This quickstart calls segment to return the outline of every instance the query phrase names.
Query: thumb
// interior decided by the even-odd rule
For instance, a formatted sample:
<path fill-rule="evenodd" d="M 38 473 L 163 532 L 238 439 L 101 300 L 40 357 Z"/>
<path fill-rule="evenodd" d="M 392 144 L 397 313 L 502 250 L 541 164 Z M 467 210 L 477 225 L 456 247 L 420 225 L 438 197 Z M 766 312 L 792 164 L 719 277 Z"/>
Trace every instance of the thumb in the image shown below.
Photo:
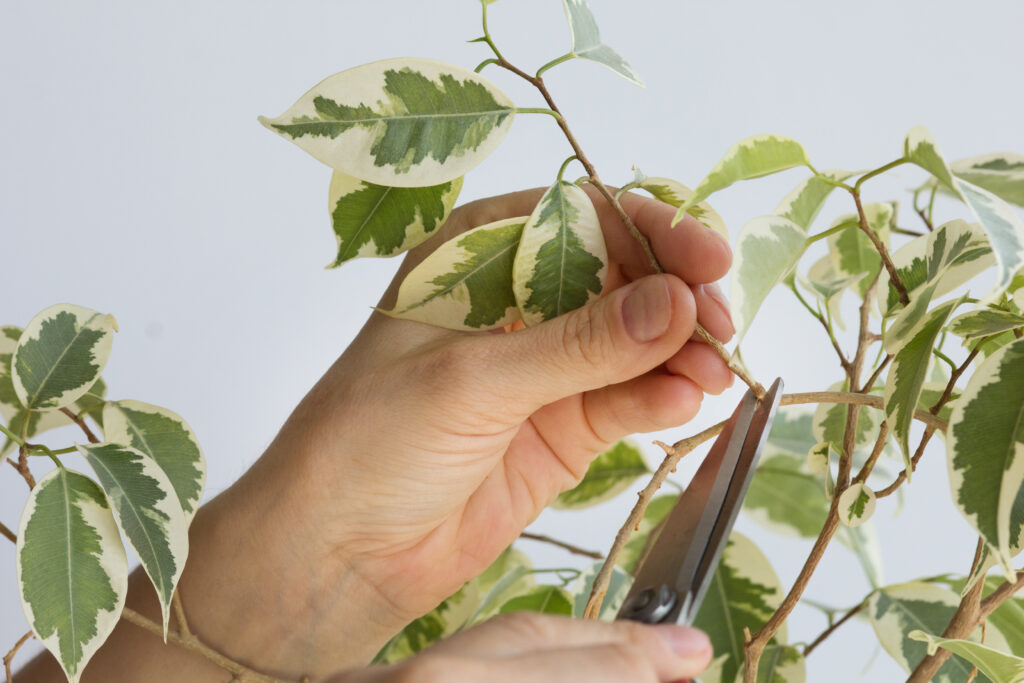
<path fill-rule="evenodd" d="M 587 306 L 538 325 L 508 334 L 478 339 L 482 343 L 493 344 L 485 355 L 493 367 L 488 373 L 511 409 L 529 414 L 543 406 L 568 396 L 632 379 L 656 367 L 672 356 L 692 335 L 695 326 L 696 306 L 690 288 L 680 279 L 668 273 L 645 277 L 617 289 Z"/>

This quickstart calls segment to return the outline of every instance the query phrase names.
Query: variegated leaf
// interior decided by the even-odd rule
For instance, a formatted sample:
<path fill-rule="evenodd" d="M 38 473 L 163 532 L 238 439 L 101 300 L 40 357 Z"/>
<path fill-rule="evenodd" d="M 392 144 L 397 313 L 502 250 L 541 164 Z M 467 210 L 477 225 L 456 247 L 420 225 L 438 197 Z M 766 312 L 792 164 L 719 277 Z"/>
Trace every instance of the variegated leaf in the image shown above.
<path fill-rule="evenodd" d="M 794 268 L 805 248 L 805 235 L 799 227 L 787 219 L 777 216 L 762 216 L 749 221 L 742 229 L 737 240 L 730 292 L 733 302 L 732 313 L 738 343 L 749 328 L 758 310 L 772 288 L 783 280 L 788 273 Z"/>
<path fill-rule="evenodd" d="M 910 673 L 927 654 L 927 647 L 922 643 L 909 637 L 909 633 L 916 629 L 924 629 L 931 632 L 941 632 L 948 624 L 960 602 L 959 594 L 934 583 L 913 582 L 883 588 L 876 591 L 869 597 L 868 614 L 878 638 L 884 648 L 906 672 Z M 954 655 L 946 662 L 932 680 L 937 683 L 958 683 L 967 680 L 973 666 Z M 1006 642 L 995 628 L 988 628 L 986 638 L 1002 643 Z"/>
<path fill-rule="evenodd" d="M 572 489 L 562 492 L 549 506 L 556 509 L 583 509 L 611 499 L 628 488 L 637 478 L 651 472 L 644 459 L 642 452 L 636 443 L 630 440 L 623 440 L 597 456 L 590 464 L 582 480 Z"/>
<path fill-rule="evenodd" d="M 104 407 L 104 433 L 107 441 L 132 447 L 149 456 L 167 476 L 188 522 L 192 520 L 201 500 L 206 476 L 206 462 L 195 433 L 185 420 L 178 414 L 168 409 L 134 400 L 108 402 Z"/>
<path fill-rule="evenodd" d="M 605 596 L 598 614 L 598 620 L 613 620 L 624 602 L 633 582 L 633 577 L 617 564 L 612 570 Z M 573 597 L 573 617 L 578 618 L 583 618 L 596 576 L 604 565 L 604 561 L 597 561 L 584 569 L 572 586 L 570 590 Z"/>
<path fill-rule="evenodd" d="M 929 368 L 933 360 L 933 349 L 949 318 L 965 297 L 938 306 L 926 315 L 914 334 L 896 353 L 886 380 L 884 402 L 887 422 L 901 449 L 909 481 L 913 468 L 911 462 L 910 433 L 915 411 L 918 407 L 923 389 L 929 373 Z"/>
<path fill-rule="evenodd" d="M 987 238 L 980 226 L 960 220 L 954 220 L 939 226 L 935 231 L 912 240 L 901 247 L 892 254 L 892 260 L 912 299 L 917 295 L 916 290 L 927 286 L 937 279 L 939 283 L 934 293 L 935 297 L 941 297 L 991 267 L 995 262 Z M 879 308 L 883 316 L 890 316 L 899 306 L 898 294 L 889 281 L 888 273 L 883 271 L 880 278 L 879 295 Z"/>
<path fill-rule="evenodd" d="M 291 141 L 322 162 L 346 174 L 375 184 L 393 187 L 421 187 L 449 182 L 466 174 L 496 148 L 509 130 L 515 111 L 512 101 L 493 84 L 470 70 L 433 60 L 398 58 L 361 65 L 326 78 L 299 99 L 288 111 L 273 120 L 262 116 L 259 120 L 269 129 Z"/>
<path fill-rule="evenodd" d="M 465 622 L 466 626 L 474 625 L 498 613 L 499 608 L 513 597 L 527 593 L 535 587 L 531 561 L 526 554 L 510 546 L 476 579 L 482 596 L 473 612 Z"/>
<path fill-rule="evenodd" d="M 783 588 L 769 561 L 753 542 L 737 532 L 732 532 L 706 595 L 694 621 L 694 626 L 706 632 L 709 636 L 716 655 L 729 655 L 720 668 L 720 682 L 732 682 L 742 667 L 744 656 L 745 628 L 754 633 L 768 620 L 781 603 L 784 596 Z M 785 642 L 785 631 L 781 630 L 776 636 L 777 642 Z M 702 676 L 704 683 L 714 683 L 709 678 Z"/>
<path fill-rule="evenodd" d="M 947 437 L 947 449 L 950 483 L 955 504 L 968 521 L 993 549 L 1007 576 L 1014 576 L 1012 562 L 1016 543 L 1024 531 L 1024 516 L 1020 511 L 1024 501 L 1024 340 L 1016 340 L 997 351 L 978 367 L 953 411 Z"/>
<path fill-rule="evenodd" d="M 848 410 L 848 405 L 839 403 L 832 404 L 822 403 L 816 407 L 813 420 L 813 434 L 816 442 L 828 442 L 837 453 L 842 453 Z M 863 407 L 858 414 L 855 448 L 859 448 L 873 442 L 877 435 L 880 424 L 878 412 L 871 408 Z M 828 391 L 847 391 L 848 389 L 841 381 L 830 386 Z"/>
<path fill-rule="evenodd" d="M 819 442 L 812 447 L 808 452 L 806 460 L 806 467 L 809 473 L 815 476 L 825 477 L 829 472 L 832 449 L 829 443 L 825 442 Z"/>
<path fill-rule="evenodd" d="M 632 67 L 614 50 L 601 41 L 598 26 L 586 0 L 561 0 L 569 23 L 572 42 L 571 53 L 577 57 L 594 61 L 605 66 L 623 78 L 643 88 L 644 83 Z"/>
<path fill-rule="evenodd" d="M 169 479 L 155 461 L 139 450 L 117 443 L 77 445 L 78 450 L 91 466 L 110 503 L 119 526 L 137 556 L 155 588 L 162 608 L 164 633 L 166 639 L 171 601 L 188 553 L 188 522 Z"/>
<path fill-rule="evenodd" d="M 111 633 L 119 620 L 126 596 L 128 567 L 124 549 L 113 516 L 102 490 L 86 476 L 63 468 L 57 468 L 38 481 L 30 495 L 21 519 L 16 552 L 18 582 L 23 609 L 35 636 L 54 656 L 72 683 L 77 683 L 85 666 Z"/>
<path fill-rule="evenodd" d="M 970 340 L 997 334 L 1015 329 L 1024 327 L 1024 316 L 1003 310 L 983 308 L 962 314 L 953 319 L 950 324 L 950 331 L 966 340 Z"/>
<path fill-rule="evenodd" d="M 440 246 L 410 272 L 401 284 L 394 309 L 386 313 L 394 317 L 415 320 L 457 330 L 478 330 L 502 327 L 518 320 L 520 316 L 513 289 L 513 264 L 527 218 L 519 217 L 490 223 L 456 236 Z"/>
<path fill-rule="evenodd" d="M 929 655 L 934 654 L 941 647 L 963 658 L 975 666 L 994 683 L 1020 683 L 1024 678 L 1024 659 L 1001 651 L 983 644 L 959 639 L 949 639 L 935 636 L 920 630 L 914 630 L 907 635 L 911 639 L 927 643 L 927 651 Z"/>
<path fill-rule="evenodd" d="M 109 357 L 116 325 L 113 316 L 101 314 L 83 307 L 59 303 L 37 314 L 22 333 L 12 359 L 12 376 L 14 389 L 23 406 L 29 410 L 56 409 L 70 405 L 86 393 L 99 377 Z"/>
<path fill-rule="evenodd" d="M 848 276 L 860 273 L 864 273 L 858 287 L 858 292 L 863 299 L 868 287 L 882 266 L 881 258 L 869 237 L 858 226 L 851 226 L 829 237 L 827 242 L 831 259 L 837 273 Z M 890 226 L 893 216 L 893 205 L 888 203 L 867 203 L 863 207 L 868 226 L 885 245 L 889 244 Z M 850 222 L 856 223 L 858 219 L 857 215 L 849 214 L 840 217 L 833 222 L 834 227 Z"/>
<path fill-rule="evenodd" d="M 827 199 L 836 186 L 826 182 L 817 176 L 811 176 L 803 181 L 781 201 L 773 213 L 780 216 L 787 218 L 807 232 Z M 855 172 L 834 169 L 822 172 L 822 176 L 838 182 L 857 174 Z"/>
<path fill-rule="evenodd" d="M 392 664 L 405 659 L 425 649 L 436 642 L 457 632 L 465 623 L 480 599 L 480 589 L 476 580 L 465 583 L 455 594 L 445 600 L 433 610 L 413 621 L 391 639 L 378 653 L 373 660 L 373 664 Z"/>
<path fill-rule="evenodd" d="M 785 645 L 769 645 L 763 651 L 759 662 L 756 683 L 803 683 L 806 679 L 806 660 L 797 648 Z"/>
<path fill-rule="evenodd" d="M 658 200 L 676 207 L 682 206 L 693 194 L 693 190 L 679 182 L 668 178 L 656 177 L 645 177 L 640 182 L 640 187 L 650 193 Z M 728 229 L 723 219 L 713 207 L 705 201 L 689 208 L 686 212 L 707 227 L 719 233 L 728 240 L 729 236 Z"/>
<path fill-rule="evenodd" d="M 873 491 L 863 483 L 856 483 L 847 488 L 840 496 L 838 506 L 840 521 L 848 527 L 857 527 L 872 518 L 876 505 L 876 497 Z"/>
<path fill-rule="evenodd" d="M 743 140 L 732 146 L 718 163 L 699 184 L 692 195 L 679 209 L 673 222 L 678 222 L 689 209 L 703 201 L 713 193 L 729 186 L 738 181 L 755 178 L 809 163 L 805 150 L 799 143 L 790 138 L 777 135 L 758 135 Z"/>
<path fill-rule="evenodd" d="M 997 153 L 973 157 L 953 162 L 950 166 L 952 174 L 978 187 L 985 189 L 1006 201 L 1024 207 L 1024 155 L 1009 153 Z"/>
<path fill-rule="evenodd" d="M 571 616 L 573 612 L 573 598 L 565 589 L 551 585 L 540 585 L 525 594 L 513 598 L 503 604 L 499 610 L 499 614 L 526 611 L 567 616 Z"/>
<path fill-rule="evenodd" d="M 765 455 L 778 452 L 794 454 L 806 453 L 816 442 L 813 435 L 813 414 L 804 406 L 784 406 L 779 408 L 765 443 L 764 451 Z"/>
<path fill-rule="evenodd" d="M 939 183 L 964 201 L 980 222 L 988 238 L 995 256 L 997 267 L 996 281 L 986 298 L 986 302 L 994 300 L 1008 288 L 1014 276 L 1024 265 L 1024 222 L 1008 203 L 995 194 L 960 177 L 955 177 L 942 156 L 935 141 L 925 127 L 917 126 L 908 133 L 904 144 L 905 158 L 923 168 L 933 175 Z"/>
<path fill-rule="evenodd" d="M 513 290 L 522 319 L 529 326 L 558 316 L 583 306 L 591 299 L 600 295 L 607 272 L 607 253 L 601 226 L 596 211 L 587 194 L 579 186 L 558 179 L 545 193 L 524 226 L 513 268 Z"/>
<path fill-rule="evenodd" d="M 641 557 L 646 549 L 652 533 L 666 517 L 678 501 L 678 494 L 664 494 L 656 497 L 650 501 L 639 524 L 617 557 L 617 565 L 630 574 L 634 573 Z"/>
<path fill-rule="evenodd" d="M 798 278 L 801 285 L 820 299 L 827 309 L 832 321 L 841 329 L 845 329 L 841 313 L 841 296 L 843 292 L 865 279 L 868 273 L 841 274 L 837 272 L 831 256 L 827 254 L 815 262 L 807 272 L 807 276 Z"/>
<path fill-rule="evenodd" d="M 415 247 L 429 237 L 444 223 L 451 211 L 462 187 L 462 178 L 427 187 L 391 187 L 374 184 L 335 170 L 332 176 L 329 201 L 333 229 L 337 240 L 338 252 L 335 260 L 327 267 L 334 268 L 351 259 L 359 257 L 389 257 Z"/>

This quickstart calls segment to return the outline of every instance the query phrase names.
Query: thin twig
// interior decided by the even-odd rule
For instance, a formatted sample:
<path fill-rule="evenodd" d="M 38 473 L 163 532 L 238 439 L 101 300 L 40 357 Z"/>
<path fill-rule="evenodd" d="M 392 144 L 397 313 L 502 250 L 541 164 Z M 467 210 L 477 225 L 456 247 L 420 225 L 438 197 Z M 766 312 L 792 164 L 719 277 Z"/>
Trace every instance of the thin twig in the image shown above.
<path fill-rule="evenodd" d="M 10 530 L 7 526 L 0 522 L 0 534 L 8 539 L 13 543 L 17 543 L 17 537 L 15 533 Z"/>
<path fill-rule="evenodd" d="M 595 579 L 584 613 L 584 618 L 596 619 L 604 599 L 617 558 L 630 536 L 643 518 L 648 504 L 667 477 L 676 467 L 682 458 L 701 444 L 717 435 L 724 428 L 725 422 L 723 421 L 693 436 L 678 442 L 672 446 L 661 444 L 667 455 L 652 476 L 646 487 L 639 493 L 637 502 L 625 522 L 619 530 L 603 564 Z"/>
<path fill-rule="evenodd" d="M 780 405 L 786 405 L 820 403 L 837 403 L 854 404 L 871 407 L 880 410 L 884 410 L 884 399 L 880 396 L 864 394 L 853 392 L 803 392 L 801 393 L 786 394 L 781 398 Z M 914 413 L 914 418 L 938 431 L 946 432 L 949 423 L 939 417 L 921 409 L 917 409 Z"/>
<path fill-rule="evenodd" d="M 894 354 L 887 354 L 878 367 L 864 384 L 864 388 L 866 391 L 870 391 L 875 382 L 894 357 Z"/>
<path fill-rule="evenodd" d="M 23 446 L 19 446 L 19 456 L 17 461 L 9 460 L 18 472 L 26 482 L 30 490 L 35 488 L 36 482 L 28 465 L 27 447 Z"/>
<path fill-rule="evenodd" d="M 21 637 L 7 654 L 3 657 L 3 661 L 7 683 L 13 683 L 13 677 L 11 667 L 11 663 L 19 650 L 33 635 L 32 631 L 29 631 Z"/>
<path fill-rule="evenodd" d="M 174 631 L 168 631 L 167 640 L 207 659 L 242 680 L 251 681 L 259 683 L 289 683 L 289 682 L 259 673 L 234 661 L 205 645 L 194 636 L 186 636 Z M 159 637 L 163 638 L 163 627 L 132 609 L 124 607 L 121 618 Z"/>
<path fill-rule="evenodd" d="M 182 591 L 178 585 L 173 595 L 172 604 L 178 629 L 184 638 L 194 638 L 194 635 L 189 627 L 182 604 L 180 592 Z"/>
<path fill-rule="evenodd" d="M 604 556 L 598 552 L 583 549 L 563 541 L 543 535 L 530 533 L 525 531 L 520 534 L 520 538 L 547 543 L 556 546 L 574 554 L 598 560 L 602 560 Z"/>
<path fill-rule="evenodd" d="M 90 443 L 99 443 L 99 440 L 91 430 L 85 420 L 74 413 L 73 411 L 66 407 L 60 409 L 63 414 L 64 414 L 82 429 L 85 435 Z"/>
<path fill-rule="evenodd" d="M 883 421 L 880 427 L 878 436 L 870 456 L 854 479 L 852 483 L 864 483 L 870 475 L 886 444 L 889 430 L 887 421 Z"/>
<path fill-rule="evenodd" d="M 885 245 L 870 226 L 863 208 L 859 191 L 852 191 L 852 195 L 856 206 L 861 230 L 866 234 L 879 254 L 890 277 L 890 281 L 898 292 L 900 301 L 905 307 L 909 302 L 909 294 L 895 266 L 892 261 Z"/>
<path fill-rule="evenodd" d="M 589 181 L 613 208 L 630 234 L 643 250 L 651 270 L 657 274 L 665 271 L 653 251 L 649 239 L 639 230 L 614 194 L 604 184 L 597 173 L 596 169 L 584 152 L 561 111 L 558 107 L 542 78 L 528 74 L 509 62 L 495 50 L 498 65 L 524 79 L 537 89 L 552 111 L 557 114 L 556 121 L 577 158 L 584 167 L 589 177 Z M 744 368 L 734 360 L 721 342 L 708 333 L 704 327 L 697 322 L 695 329 L 699 336 L 712 347 L 727 364 L 731 371 L 753 390 L 757 398 L 763 398 L 765 394 L 763 386 L 748 375 Z"/>
<path fill-rule="evenodd" d="M 867 606 L 867 602 L 863 602 L 851 609 L 842 617 L 831 625 L 826 629 L 808 645 L 804 649 L 803 655 L 805 658 L 836 630 L 863 610 Z"/>

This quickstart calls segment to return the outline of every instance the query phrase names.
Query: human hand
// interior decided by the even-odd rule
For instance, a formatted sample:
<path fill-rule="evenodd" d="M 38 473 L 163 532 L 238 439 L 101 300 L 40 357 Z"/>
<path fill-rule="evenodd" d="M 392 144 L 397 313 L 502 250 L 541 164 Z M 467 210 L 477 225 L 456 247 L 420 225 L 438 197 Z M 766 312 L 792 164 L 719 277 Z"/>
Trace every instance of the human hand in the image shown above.
<path fill-rule="evenodd" d="M 707 667 L 712 655 L 711 645 L 706 635 L 694 629 L 672 625 L 649 626 L 627 621 L 609 623 L 569 619 L 527 612 L 499 616 L 472 629 L 459 633 L 396 665 L 362 669 L 331 678 L 327 683 L 399 683 L 412 680 L 424 683 L 437 683 L 486 681 L 490 683 L 561 683 L 568 680 L 583 680 L 593 683 L 667 683 L 697 676 Z"/>
<path fill-rule="evenodd" d="M 262 458 L 240 481 L 202 510 L 193 527 L 193 554 L 204 558 L 204 565 L 189 564 L 181 581 L 186 610 L 197 615 L 204 636 L 264 670 L 317 676 L 366 662 L 398 629 L 433 607 L 490 564 L 558 493 L 575 485 L 595 455 L 625 435 L 680 425 L 695 416 L 704 392 L 720 393 L 733 381 L 730 371 L 710 347 L 691 340 L 696 320 L 723 342 L 734 333 L 726 307 L 712 282 L 725 274 L 732 258 L 724 239 L 690 218 L 670 229 L 674 208 L 651 199 L 626 194 L 621 201 L 637 227 L 648 236 L 666 274 L 651 276 L 643 252 L 605 201 L 593 195 L 611 259 L 604 295 L 584 308 L 535 326 L 506 333 L 461 333 L 374 313 L 358 336 L 301 403 Z M 530 213 L 543 191 L 533 190 L 470 203 L 454 211 L 439 235 L 410 253 L 380 306 L 389 309 L 402 278 L 441 241 L 480 224 Z"/>

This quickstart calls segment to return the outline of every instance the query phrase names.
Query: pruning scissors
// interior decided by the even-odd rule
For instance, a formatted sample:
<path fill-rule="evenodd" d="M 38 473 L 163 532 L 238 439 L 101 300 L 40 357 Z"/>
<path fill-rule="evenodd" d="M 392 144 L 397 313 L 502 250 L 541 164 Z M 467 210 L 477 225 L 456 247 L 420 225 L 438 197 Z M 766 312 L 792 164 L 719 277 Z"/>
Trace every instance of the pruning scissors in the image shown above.
<path fill-rule="evenodd" d="M 692 624 L 715 572 L 753 474 L 781 397 L 782 381 L 777 378 L 762 400 L 758 400 L 752 390 L 747 391 L 708 453 L 691 482 L 667 517 L 660 534 L 648 547 L 648 553 L 641 559 L 635 580 L 616 618 L 652 624 L 661 623 Z"/>

